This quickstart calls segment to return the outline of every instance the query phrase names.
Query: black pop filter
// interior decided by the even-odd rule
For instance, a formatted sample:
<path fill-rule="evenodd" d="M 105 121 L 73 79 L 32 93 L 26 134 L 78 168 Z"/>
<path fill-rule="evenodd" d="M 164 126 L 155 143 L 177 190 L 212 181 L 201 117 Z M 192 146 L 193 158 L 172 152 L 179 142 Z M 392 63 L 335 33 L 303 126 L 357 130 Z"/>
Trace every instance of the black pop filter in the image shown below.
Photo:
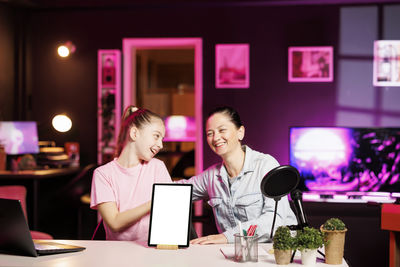
<path fill-rule="evenodd" d="M 266 174 L 263 179 L 261 183 L 261 192 L 267 197 L 272 198 L 276 200 L 280 200 L 284 196 L 288 194 L 297 187 L 300 179 L 299 173 L 297 169 L 289 165 L 282 165 L 273 169 Z"/>
<path fill-rule="evenodd" d="M 275 199 L 275 205 L 274 214 L 270 236 L 272 242 L 273 232 L 275 222 L 277 210 L 278 202 L 282 197 L 288 194 L 297 187 L 300 179 L 300 175 L 296 168 L 289 165 L 282 165 L 273 169 L 266 174 L 261 182 L 260 188 L 263 195 L 267 197 Z"/>

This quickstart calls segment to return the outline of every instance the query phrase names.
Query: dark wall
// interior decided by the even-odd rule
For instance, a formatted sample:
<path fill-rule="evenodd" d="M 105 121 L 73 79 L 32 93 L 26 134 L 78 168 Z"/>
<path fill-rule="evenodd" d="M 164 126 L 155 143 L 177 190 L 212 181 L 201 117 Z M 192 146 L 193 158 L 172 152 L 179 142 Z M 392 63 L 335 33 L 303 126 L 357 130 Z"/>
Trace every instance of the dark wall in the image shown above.
<path fill-rule="evenodd" d="M 234 106 L 241 114 L 247 130 L 245 142 L 254 148 L 273 155 L 282 163 L 287 163 L 288 153 L 288 125 L 330 125 L 334 122 L 335 104 L 335 83 L 305 84 L 289 84 L 287 80 L 287 47 L 297 45 L 336 45 L 339 15 L 337 6 L 295 7 L 182 7 L 145 7 L 122 10 L 95 10 L 33 11 L 30 23 L 30 33 L 32 40 L 32 81 L 33 117 L 40 122 L 39 134 L 42 140 L 49 139 L 62 143 L 69 140 L 79 141 L 81 145 L 81 161 L 96 161 L 97 49 L 121 49 L 123 37 L 201 37 L 203 41 L 203 108 L 204 116 L 216 105 L 224 104 Z M 214 76 L 215 48 L 216 43 L 250 43 L 250 89 L 216 89 Z M 74 131 L 66 136 L 56 136 L 47 123 L 56 112 L 66 112 L 71 115 L 74 125 Z M 68 60 L 59 59 L 55 53 L 57 44 L 67 40 L 73 41 L 77 48 L 76 53 Z M 217 160 L 205 143 L 204 166 L 208 166 Z"/>
<path fill-rule="evenodd" d="M 15 39 L 14 22 L 15 14 L 13 9 L 0 3 L 0 120 L 13 120 L 14 87 L 15 69 L 14 53 L 15 55 L 14 44 Z"/>

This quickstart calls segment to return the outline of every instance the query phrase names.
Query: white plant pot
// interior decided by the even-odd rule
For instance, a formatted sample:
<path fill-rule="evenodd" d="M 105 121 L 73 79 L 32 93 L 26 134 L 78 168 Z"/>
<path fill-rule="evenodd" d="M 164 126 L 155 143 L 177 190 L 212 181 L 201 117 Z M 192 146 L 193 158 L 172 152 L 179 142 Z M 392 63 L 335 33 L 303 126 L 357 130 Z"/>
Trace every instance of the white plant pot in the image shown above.
<path fill-rule="evenodd" d="M 317 250 L 318 249 L 303 249 L 305 250 L 301 250 L 301 257 L 302 263 L 303 265 L 307 265 L 311 266 L 316 264 Z"/>

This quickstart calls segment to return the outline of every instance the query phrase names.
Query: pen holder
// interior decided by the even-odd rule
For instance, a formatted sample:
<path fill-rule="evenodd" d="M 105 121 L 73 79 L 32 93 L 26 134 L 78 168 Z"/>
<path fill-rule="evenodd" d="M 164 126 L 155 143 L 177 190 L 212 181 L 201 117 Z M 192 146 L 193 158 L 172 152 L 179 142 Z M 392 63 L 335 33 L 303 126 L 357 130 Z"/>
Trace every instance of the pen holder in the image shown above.
<path fill-rule="evenodd" d="M 237 262 L 257 262 L 258 260 L 258 235 L 251 236 L 247 236 L 236 234 L 234 235 L 235 239 L 235 255 L 234 260 Z"/>

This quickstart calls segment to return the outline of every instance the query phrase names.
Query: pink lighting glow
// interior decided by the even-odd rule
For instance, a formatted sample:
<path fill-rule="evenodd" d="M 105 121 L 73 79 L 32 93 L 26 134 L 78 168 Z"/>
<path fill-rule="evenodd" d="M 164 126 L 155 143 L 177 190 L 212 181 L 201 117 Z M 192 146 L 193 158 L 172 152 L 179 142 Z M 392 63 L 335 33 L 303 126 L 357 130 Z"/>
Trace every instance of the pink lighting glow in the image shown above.
<path fill-rule="evenodd" d="M 302 135 L 297 142 L 295 148 L 294 156 L 305 161 L 312 161 L 313 158 L 317 159 L 319 164 L 329 165 L 333 163 L 337 165 L 347 162 L 347 156 L 345 142 L 341 137 L 341 133 L 337 133 L 331 129 L 317 129 L 315 130 L 311 130 Z"/>
<path fill-rule="evenodd" d="M 195 119 L 192 117 L 181 116 L 177 115 L 167 117 L 165 120 L 166 130 L 166 135 L 164 139 L 165 142 L 172 141 L 183 141 L 194 142 L 196 139 L 196 134 Z"/>
<path fill-rule="evenodd" d="M 317 190 L 322 187 L 337 191 L 343 191 L 343 185 L 338 182 L 342 179 L 342 175 L 338 170 L 343 167 L 347 167 L 349 155 L 347 140 L 347 135 L 346 131 L 342 129 L 326 128 L 319 128 L 317 129 L 304 129 L 299 131 L 294 144 L 293 155 L 296 159 L 301 167 L 309 170 L 314 175 L 318 177 L 315 181 L 306 181 L 307 187 L 313 190 Z M 357 180 L 356 180 L 348 184 L 349 189 L 357 185 Z"/>

